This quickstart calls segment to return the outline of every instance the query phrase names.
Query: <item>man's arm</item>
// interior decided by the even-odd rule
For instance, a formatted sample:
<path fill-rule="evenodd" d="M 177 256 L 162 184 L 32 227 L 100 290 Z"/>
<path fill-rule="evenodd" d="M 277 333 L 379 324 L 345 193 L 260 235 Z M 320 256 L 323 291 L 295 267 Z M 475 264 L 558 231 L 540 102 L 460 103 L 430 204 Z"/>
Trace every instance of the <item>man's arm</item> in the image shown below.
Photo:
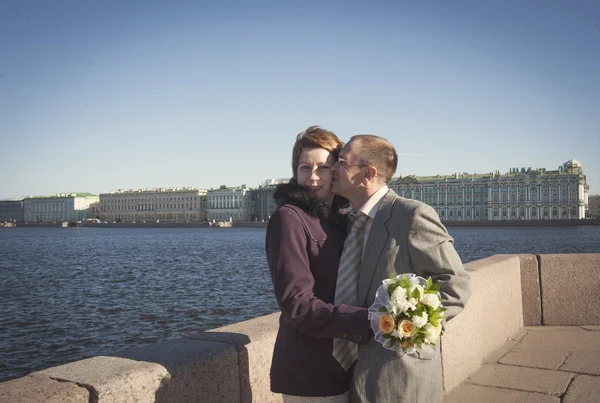
<path fill-rule="evenodd" d="M 432 277 L 433 282 L 440 284 L 440 292 L 444 305 L 448 310 L 444 313 L 447 321 L 462 311 L 471 294 L 471 280 L 463 265 L 461 260 L 453 245 L 453 240 L 443 225 L 434 209 L 425 204 L 420 204 L 414 211 L 408 238 L 408 247 L 412 263 L 416 274 L 425 278 Z"/>

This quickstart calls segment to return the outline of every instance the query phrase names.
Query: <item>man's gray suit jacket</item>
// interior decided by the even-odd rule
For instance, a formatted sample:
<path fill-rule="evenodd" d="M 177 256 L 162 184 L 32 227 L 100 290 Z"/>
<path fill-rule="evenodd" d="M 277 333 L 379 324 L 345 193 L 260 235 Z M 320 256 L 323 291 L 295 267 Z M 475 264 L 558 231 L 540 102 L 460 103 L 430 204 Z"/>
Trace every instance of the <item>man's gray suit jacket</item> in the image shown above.
<path fill-rule="evenodd" d="M 379 209 L 372 223 L 364 253 L 358 281 L 358 304 L 364 307 L 372 305 L 377 290 L 384 280 L 393 274 L 412 273 L 425 278 L 430 277 L 441 286 L 440 292 L 445 305 L 448 309 L 445 313 L 446 321 L 450 320 L 463 309 L 470 295 L 471 285 L 470 279 L 453 245 L 453 241 L 433 208 L 418 201 L 402 198 L 390 190 L 383 198 Z M 437 355 L 433 357 L 424 353 L 402 356 L 397 352 L 386 349 L 373 339 L 366 345 L 360 346 L 350 393 L 350 402 L 438 403 L 443 399 L 443 384 L 440 351 L 436 348 Z"/>

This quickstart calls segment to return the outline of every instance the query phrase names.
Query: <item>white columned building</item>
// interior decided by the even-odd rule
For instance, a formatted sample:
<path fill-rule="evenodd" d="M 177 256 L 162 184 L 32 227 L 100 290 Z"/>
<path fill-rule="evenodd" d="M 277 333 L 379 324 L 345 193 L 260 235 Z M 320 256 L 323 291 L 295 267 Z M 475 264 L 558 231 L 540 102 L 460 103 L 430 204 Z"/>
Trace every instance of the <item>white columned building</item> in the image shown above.
<path fill-rule="evenodd" d="M 71 222 L 82 221 L 91 217 L 92 213 L 91 205 L 98 202 L 99 197 L 90 193 L 70 193 L 68 194 L 58 194 L 51 196 L 26 196 L 23 200 L 23 221 L 28 222 L 62 222 L 66 221 Z"/>
<path fill-rule="evenodd" d="M 460 174 L 428 176 L 407 176 L 392 179 L 389 185 L 396 193 L 404 197 L 412 197 L 416 193 L 418 199 L 430 205 L 435 209 L 442 220 L 513 220 L 582 219 L 586 217 L 589 188 L 580 162 L 576 160 L 569 160 L 554 170 L 523 168 L 511 168 L 505 175 L 497 171 L 485 174 Z"/>

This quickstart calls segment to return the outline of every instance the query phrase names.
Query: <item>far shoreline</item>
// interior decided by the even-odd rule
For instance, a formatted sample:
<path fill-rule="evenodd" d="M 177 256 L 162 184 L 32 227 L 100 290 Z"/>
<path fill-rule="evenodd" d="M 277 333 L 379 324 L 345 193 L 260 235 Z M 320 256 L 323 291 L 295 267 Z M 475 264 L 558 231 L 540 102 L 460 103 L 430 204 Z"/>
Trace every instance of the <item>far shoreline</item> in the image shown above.
<path fill-rule="evenodd" d="M 206 222 L 188 222 L 184 223 L 170 222 L 151 222 L 97 223 L 69 223 L 68 228 L 76 228 L 80 227 L 91 228 L 209 228 L 222 230 L 228 228 L 267 228 L 267 222 L 249 222 L 235 221 L 229 226 L 225 226 L 211 225 Z M 587 226 L 600 225 L 600 219 L 578 219 L 574 220 L 509 220 L 479 221 L 441 221 L 447 227 L 508 227 L 514 226 L 527 227 L 578 226 Z M 63 227 L 62 222 L 53 222 L 49 223 L 18 223 L 4 227 L 0 226 L 0 228 L 40 228 Z"/>

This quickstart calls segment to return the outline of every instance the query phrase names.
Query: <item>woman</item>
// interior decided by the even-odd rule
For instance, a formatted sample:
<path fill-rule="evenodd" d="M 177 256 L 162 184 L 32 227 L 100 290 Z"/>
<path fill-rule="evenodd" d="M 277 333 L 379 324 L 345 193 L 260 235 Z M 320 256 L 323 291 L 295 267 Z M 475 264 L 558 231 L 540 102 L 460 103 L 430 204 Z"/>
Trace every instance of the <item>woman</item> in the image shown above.
<path fill-rule="evenodd" d="M 288 184 L 278 186 L 275 193 L 278 208 L 269 220 L 266 237 L 266 253 L 276 297 L 282 313 L 273 355 L 270 377 L 272 392 L 283 393 L 285 402 L 347 402 L 352 371 L 345 371 L 332 354 L 334 337 L 367 342 L 369 325 L 367 309 L 343 305 L 333 306 L 337 274 L 337 270 L 345 239 L 345 218 L 340 211 L 342 199 L 335 197 L 331 191 L 333 179 L 331 169 L 343 144 L 334 133 L 313 125 L 298 135 L 293 151 L 292 159 L 293 177 Z"/>

